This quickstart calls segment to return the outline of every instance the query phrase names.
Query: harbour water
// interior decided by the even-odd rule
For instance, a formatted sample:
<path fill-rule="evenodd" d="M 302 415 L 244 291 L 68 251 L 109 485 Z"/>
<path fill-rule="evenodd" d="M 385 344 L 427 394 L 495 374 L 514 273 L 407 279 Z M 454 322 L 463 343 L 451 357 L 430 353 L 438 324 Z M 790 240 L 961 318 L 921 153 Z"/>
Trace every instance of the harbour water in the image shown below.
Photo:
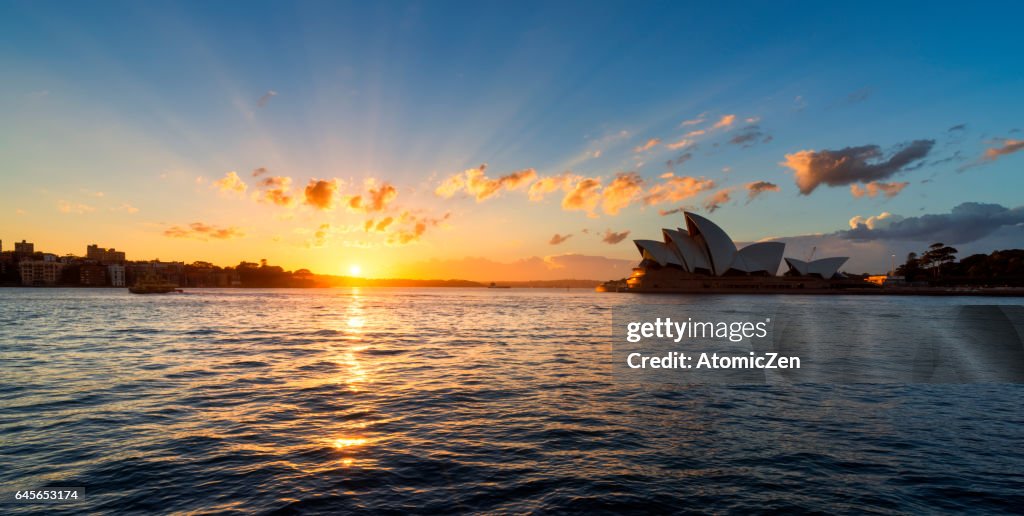
<path fill-rule="evenodd" d="M 0 289 L 0 485 L 5 490 L 82 485 L 86 496 L 71 504 L 5 504 L 0 510 L 8 515 L 59 509 L 102 512 L 530 512 L 799 511 L 908 513 L 943 511 L 1004 512 L 1024 508 L 1024 389 L 1016 383 L 709 385 L 662 385 L 620 382 L 611 372 L 609 336 L 615 307 L 639 303 L 680 303 L 706 314 L 776 310 L 779 303 L 800 314 L 824 309 L 871 318 L 913 313 L 919 319 L 950 305 L 1014 305 L 1016 299 L 867 297 L 677 296 L 602 295 L 587 291 L 496 289 L 372 289 L 312 290 L 198 290 L 161 296 L 135 296 L 113 289 Z M 892 336 L 871 325 L 858 328 L 858 339 L 882 341 Z"/>

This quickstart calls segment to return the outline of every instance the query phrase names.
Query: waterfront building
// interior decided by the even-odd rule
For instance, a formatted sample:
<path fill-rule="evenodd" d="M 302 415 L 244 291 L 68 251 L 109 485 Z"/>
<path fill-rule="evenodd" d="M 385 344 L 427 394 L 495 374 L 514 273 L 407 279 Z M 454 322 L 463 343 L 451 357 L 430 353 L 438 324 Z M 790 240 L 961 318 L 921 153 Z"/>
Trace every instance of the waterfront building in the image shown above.
<path fill-rule="evenodd" d="M 133 286 L 140 278 L 151 278 L 157 281 L 165 283 L 171 283 L 177 286 L 183 286 L 185 279 L 185 266 L 184 262 L 162 262 L 158 260 L 144 262 L 131 262 L 126 265 L 126 283 Z"/>
<path fill-rule="evenodd" d="M 32 260 L 22 260 L 19 264 L 22 285 L 27 286 L 51 286 L 56 284 L 60 278 L 60 274 L 64 264 L 54 261 Z"/>
<path fill-rule="evenodd" d="M 124 265 L 116 264 L 107 265 L 107 276 L 109 280 L 109 285 L 115 287 L 126 287 L 126 268 Z"/>
<path fill-rule="evenodd" d="M 124 251 L 117 251 L 113 248 L 107 249 L 100 247 L 95 244 L 87 245 L 86 259 L 94 261 L 101 264 L 124 263 L 126 258 Z"/>
<path fill-rule="evenodd" d="M 106 274 L 107 270 L 105 266 L 94 264 L 85 264 L 80 266 L 79 273 L 79 281 L 80 285 L 85 286 L 98 287 L 107 285 L 107 279 Z"/>

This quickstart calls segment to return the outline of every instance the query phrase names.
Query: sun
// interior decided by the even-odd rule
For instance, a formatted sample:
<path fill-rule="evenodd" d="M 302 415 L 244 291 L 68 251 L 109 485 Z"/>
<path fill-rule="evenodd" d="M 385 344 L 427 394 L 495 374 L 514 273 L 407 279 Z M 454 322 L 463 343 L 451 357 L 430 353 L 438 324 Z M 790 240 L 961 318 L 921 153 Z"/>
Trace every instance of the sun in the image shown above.
<path fill-rule="evenodd" d="M 352 264 L 349 268 L 349 272 L 350 276 L 360 276 L 362 272 L 360 265 L 356 264 Z"/>

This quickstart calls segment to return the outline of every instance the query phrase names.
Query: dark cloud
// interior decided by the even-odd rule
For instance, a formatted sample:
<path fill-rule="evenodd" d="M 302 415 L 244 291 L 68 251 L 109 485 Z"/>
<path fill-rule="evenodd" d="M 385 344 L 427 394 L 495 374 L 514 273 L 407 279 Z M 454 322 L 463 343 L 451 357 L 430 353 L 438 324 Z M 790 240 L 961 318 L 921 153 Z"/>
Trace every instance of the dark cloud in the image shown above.
<path fill-rule="evenodd" d="M 956 125 L 955 125 L 947 129 L 947 132 L 951 133 L 953 132 L 964 131 L 968 128 L 966 123 L 961 123 Z"/>
<path fill-rule="evenodd" d="M 277 92 L 273 90 L 269 90 L 257 100 L 257 105 L 261 108 L 266 106 L 273 97 L 277 95 Z"/>
<path fill-rule="evenodd" d="M 253 170 L 251 175 L 254 177 L 258 177 L 267 173 L 268 173 L 268 169 L 264 167 L 260 167 Z"/>
<path fill-rule="evenodd" d="M 1016 227 L 1024 238 L 1024 206 L 1009 208 L 996 204 L 967 202 L 954 207 L 950 213 L 928 214 L 916 217 L 897 218 L 884 225 L 872 224 L 855 221 L 851 222 L 853 229 L 837 232 L 842 238 L 858 241 L 887 240 L 907 240 L 959 244 L 972 242 L 987 236 L 1005 227 Z"/>
<path fill-rule="evenodd" d="M 750 147 L 759 143 L 766 143 L 771 141 L 772 137 L 763 132 L 757 124 L 747 126 L 736 133 L 728 142 L 734 145 L 739 145 L 745 148 Z"/>
<path fill-rule="evenodd" d="M 935 144 L 935 140 L 916 140 L 901 146 L 887 158 L 878 145 L 868 145 L 844 148 L 839 150 L 805 150 L 786 155 L 786 161 L 781 164 L 794 170 L 796 183 L 802 195 L 808 195 L 822 184 L 830 186 L 844 186 L 859 182 L 868 182 L 885 179 L 902 170 L 910 164 L 926 157 Z"/>
<path fill-rule="evenodd" d="M 748 203 L 752 201 L 761 194 L 767 192 L 776 192 L 781 190 L 776 184 L 766 181 L 756 181 L 745 184 L 745 187 L 748 192 Z"/>
<path fill-rule="evenodd" d="M 564 242 L 572 236 L 572 234 L 562 235 L 555 233 L 549 241 L 549 245 L 556 245 L 560 244 Z"/>
<path fill-rule="evenodd" d="M 673 209 L 663 210 L 659 210 L 658 212 L 660 216 L 667 216 L 677 214 L 686 211 L 694 212 L 698 211 L 696 206 L 681 206 Z"/>
<path fill-rule="evenodd" d="M 873 89 L 869 87 L 865 87 L 851 93 L 846 97 L 845 102 L 848 105 L 856 104 L 865 101 L 870 98 L 873 93 Z"/>
<path fill-rule="evenodd" d="M 666 164 L 667 168 L 672 168 L 676 166 L 680 166 L 694 157 L 692 152 L 686 152 L 681 154 L 675 158 L 667 161 Z"/>
<path fill-rule="evenodd" d="M 723 188 L 715 192 L 707 197 L 704 202 L 704 208 L 708 213 L 712 213 L 716 211 L 724 204 L 729 202 L 731 199 L 731 194 L 734 188 L 730 187 L 728 188 Z"/>
<path fill-rule="evenodd" d="M 608 228 L 602 238 L 602 241 L 609 244 L 617 244 L 627 238 L 631 231 L 627 230 L 622 232 L 614 232 Z"/>

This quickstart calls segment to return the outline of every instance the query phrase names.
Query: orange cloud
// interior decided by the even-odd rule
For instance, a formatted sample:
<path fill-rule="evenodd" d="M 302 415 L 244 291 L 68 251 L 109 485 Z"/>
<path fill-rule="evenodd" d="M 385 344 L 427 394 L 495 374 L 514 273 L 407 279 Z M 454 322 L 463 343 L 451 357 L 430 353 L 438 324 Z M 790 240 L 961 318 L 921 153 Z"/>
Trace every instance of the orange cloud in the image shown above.
<path fill-rule="evenodd" d="M 884 182 L 872 181 L 861 187 L 857 184 L 850 185 L 852 197 L 861 198 L 865 196 L 873 198 L 880 194 L 884 194 L 885 198 L 892 198 L 899 194 L 903 189 L 909 185 L 909 182 L 892 182 L 888 183 Z"/>
<path fill-rule="evenodd" d="M 561 205 L 563 209 L 569 211 L 578 210 L 587 212 L 589 217 L 596 217 L 594 210 L 601 200 L 601 181 L 597 178 L 580 178 L 571 188 L 564 197 Z"/>
<path fill-rule="evenodd" d="M 983 159 L 987 161 L 995 160 L 1002 156 L 1014 153 L 1019 151 L 1024 150 L 1024 140 L 1005 139 L 1002 145 L 998 147 L 989 148 L 984 152 Z"/>
<path fill-rule="evenodd" d="M 688 126 L 697 125 L 703 123 L 706 119 L 703 114 L 697 117 L 697 118 L 686 120 L 681 123 L 681 127 Z"/>
<path fill-rule="evenodd" d="M 482 164 L 477 168 L 465 170 L 464 172 L 455 174 L 447 178 L 435 190 L 436 195 L 446 198 L 450 198 L 460 191 L 464 191 L 468 194 L 473 196 L 480 202 L 497 194 L 502 190 L 515 190 L 531 183 L 538 177 L 535 170 L 531 168 L 518 171 L 493 179 L 489 178 L 484 174 L 488 165 Z"/>
<path fill-rule="evenodd" d="M 368 213 L 384 211 L 388 206 L 398 195 L 397 189 L 389 183 L 384 183 L 378 187 L 370 187 L 365 198 L 361 195 L 352 196 L 348 200 L 348 207 L 354 211 Z"/>
<path fill-rule="evenodd" d="M 165 230 L 163 234 L 168 237 L 177 238 L 193 238 L 206 241 L 210 238 L 224 240 L 243 237 L 244 233 L 236 227 L 219 227 L 199 222 L 195 222 L 185 227 L 175 225 Z"/>
<path fill-rule="evenodd" d="M 732 114 L 728 114 L 721 117 L 712 127 L 712 129 L 717 129 L 731 126 L 735 121 L 736 115 Z"/>
<path fill-rule="evenodd" d="M 581 179 L 579 176 L 572 175 L 567 173 L 561 175 L 545 177 L 539 179 L 531 185 L 528 191 L 529 200 L 536 202 L 541 201 L 546 194 L 559 190 L 568 190 L 573 184 Z"/>
<path fill-rule="evenodd" d="M 701 192 L 715 187 L 715 182 L 710 179 L 685 176 L 676 176 L 669 173 L 662 176 L 668 176 L 663 182 L 655 185 L 649 189 L 643 200 L 644 205 L 650 205 L 659 204 L 665 202 L 677 202 L 694 196 Z"/>
<path fill-rule="evenodd" d="M 656 146 L 661 142 L 661 138 L 650 138 L 644 145 L 638 146 L 633 150 L 637 153 L 644 152 Z"/>
<path fill-rule="evenodd" d="M 609 215 L 617 215 L 620 210 L 628 206 L 643 193 L 644 179 L 635 172 L 617 174 L 608 186 L 603 189 L 602 194 L 602 208 L 605 213 Z"/>
<path fill-rule="evenodd" d="M 211 187 L 217 188 L 222 193 L 244 195 L 247 189 L 247 185 L 241 179 L 235 171 L 230 171 L 222 178 L 212 183 Z"/>
<path fill-rule="evenodd" d="M 671 150 L 676 150 L 687 147 L 693 144 L 693 140 L 684 137 L 684 138 L 672 143 L 666 144 L 666 147 Z"/>
<path fill-rule="evenodd" d="M 404 225 L 404 227 L 398 228 L 388 236 L 387 243 L 393 245 L 405 245 L 419 240 L 429 227 L 435 227 L 439 225 L 450 217 L 450 213 L 446 213 L 442 218 L 435 218 L 418 216 L 409 212 L 404 212 L 398 222 Z"/>
<path fill-rule="evenodd" d="M 687 138 L 692 138 L 695 136 L 699 136 L 707 132 L 703 129 L 696 129 L 694 130 L 689 132 L 684 135 L 683 136 Z"/>
<path fill-rule="evenodd" d="M 257 195 L 257 200 L 264 202 L 268 202 L 280 206 L 290 207 L 296 203 L 294 196 L 291 192 L 291 186 L 292 178 L 284 176 L 271 176 L 263 179 L 260 183 L 264 190 Z"/>
<path fill-rule="evenodd" d="M 339 189 L 339 183 L 338 179 L 326 180 L 311 179 L 304 192 L 306 204 L 322 210 L 328 210 L 333 208 L 336 196 Z"/>
<path fill-rule="evenodd" d="M 79 203 L 71 203 L 61 199 L 58 203 L 58 210 L 63 213 L 86 214 L 95 211 L 95 207 Z"/>

